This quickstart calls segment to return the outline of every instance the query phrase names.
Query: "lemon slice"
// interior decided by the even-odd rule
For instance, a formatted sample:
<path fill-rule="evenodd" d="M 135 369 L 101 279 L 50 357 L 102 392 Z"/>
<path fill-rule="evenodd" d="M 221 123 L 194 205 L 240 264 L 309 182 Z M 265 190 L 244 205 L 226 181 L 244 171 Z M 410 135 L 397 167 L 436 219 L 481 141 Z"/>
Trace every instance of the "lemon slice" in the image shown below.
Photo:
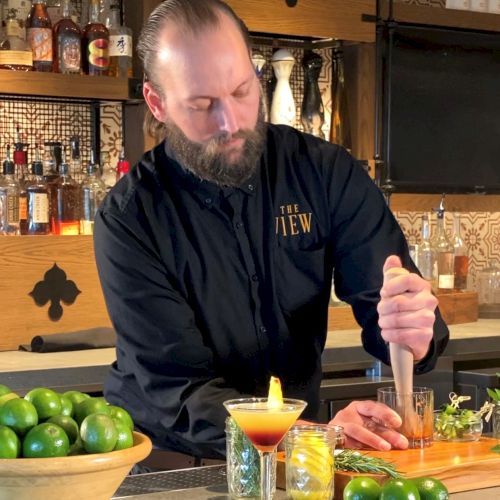
<path fill-rule="evenodd" d="M 283 398 L 280 380 L 277 377 L 271 376 L 267 403 L 267 407 L 273 409 L 280 409 L 283 405 Z"/>

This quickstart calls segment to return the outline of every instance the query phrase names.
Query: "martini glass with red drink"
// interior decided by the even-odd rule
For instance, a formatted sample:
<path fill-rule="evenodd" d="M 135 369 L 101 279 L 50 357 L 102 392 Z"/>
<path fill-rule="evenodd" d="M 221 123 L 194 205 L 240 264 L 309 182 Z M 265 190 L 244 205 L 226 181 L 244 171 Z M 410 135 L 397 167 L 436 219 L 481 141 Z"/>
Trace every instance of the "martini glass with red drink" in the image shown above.
<path fill-rule="evenodd" d="M 267 398 L 243 398 L 225 401 L 224 406 L 258 451 L 260 458 L 261 473 L 260 477 L 261 493 L 261 499 L 268 500 L 272 498 L 271 480 L 272 476 L 272 456 L 276 452 L 278 444 L 293 425 L 306 406 L 306 402 L 301 400 L 285 398 L 280 405 L 271 404 Z"/>

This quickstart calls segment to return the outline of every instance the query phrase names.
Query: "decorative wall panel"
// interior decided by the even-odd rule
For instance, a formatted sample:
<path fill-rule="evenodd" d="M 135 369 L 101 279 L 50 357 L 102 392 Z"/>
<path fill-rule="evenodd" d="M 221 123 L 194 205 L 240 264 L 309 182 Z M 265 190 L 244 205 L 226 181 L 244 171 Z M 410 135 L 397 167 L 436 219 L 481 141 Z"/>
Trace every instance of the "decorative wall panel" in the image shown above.
<path fill-rule="evenodd" d="M 488 266 L 490 262 L 497 261 L 500 265 L 500 212 L 465 212 L 460 214 L 460 233 L 469 251 L 469 287 L 475 290 L 477 272 Z M 401 212 L 394 213 L 407 239 L 409 244 L 421 244 L 421 217 L 424 212 Z M 449 212 L 444 214 L 447 231 L 451 238 L 453 223 L 453 215 Z M 429 214 L 431 222 L 431 234 L 433 234 L 436 224 L 436 218 L 434 214 Z"/>

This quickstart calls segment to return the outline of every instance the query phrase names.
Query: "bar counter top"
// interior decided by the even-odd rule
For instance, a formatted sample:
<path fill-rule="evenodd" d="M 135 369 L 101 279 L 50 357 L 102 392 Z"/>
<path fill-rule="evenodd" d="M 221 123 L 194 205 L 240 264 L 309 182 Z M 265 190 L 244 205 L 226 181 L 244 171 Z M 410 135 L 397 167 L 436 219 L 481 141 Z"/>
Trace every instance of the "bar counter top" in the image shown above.
<path fill-rule="evenodd" d="M 36 353 L 21 351 L 0 351 L 0 381 L 15 390 L 22 391 L 37 386 L 49 386 L 55 389 L 64 390 L 76 389 L 86 392 L 97 392 L 102 390 L 102 383 L 109 369 L 110 364 L 115 360 L 115 348 L 102 348 L 85 350 L 50 353 Z M 500 358 L 500 319 L 481 319 L 476 322 L 450 326 L 450 342 L 444 354 L 455 359 Z M 365 368 L 375 361 L 361 346 L 360 330 L 339 330 L 329 332 L 322 358 L 324 371 L 328 371 L 333 366 L 344 369 Z"/>
<path fill-rule="evenodd" d="M 130 476 L 126 478 L 112 499 L 143 500 L 158 500 L 162 499 L 177 500 L 224 500 L 232 498 L 228 495 L 225 472 L 225 466 L 215 466 L 203 467 Z M 486 499 L 500 498 L 500 487 L 495 487 L 450 494 L 450 500 L 477 500 L 479 494 Z M 274 500 L 286 500 L 286 495 L 285 491 L 277 489 Z"/>

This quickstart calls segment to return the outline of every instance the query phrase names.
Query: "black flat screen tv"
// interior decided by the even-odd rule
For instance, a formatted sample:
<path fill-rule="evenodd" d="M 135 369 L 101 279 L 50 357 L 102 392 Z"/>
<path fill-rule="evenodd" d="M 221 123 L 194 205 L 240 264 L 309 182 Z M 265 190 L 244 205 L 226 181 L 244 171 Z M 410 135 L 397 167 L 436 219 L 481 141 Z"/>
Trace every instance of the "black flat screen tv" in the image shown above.
<path fill-rule="evenodd" d="M 383 102 L 384 121 L 381 146 L 386 169 L 382 183 L 389 177 L 397 192 L 436 193 L 500 193 L 500 33 L 474 32 L 430 27 L 395 25 L 392 38 L 385 37 L 383 74 L 386 87 Z M 386 57 L 391 50 L 391 58 Z"/>

